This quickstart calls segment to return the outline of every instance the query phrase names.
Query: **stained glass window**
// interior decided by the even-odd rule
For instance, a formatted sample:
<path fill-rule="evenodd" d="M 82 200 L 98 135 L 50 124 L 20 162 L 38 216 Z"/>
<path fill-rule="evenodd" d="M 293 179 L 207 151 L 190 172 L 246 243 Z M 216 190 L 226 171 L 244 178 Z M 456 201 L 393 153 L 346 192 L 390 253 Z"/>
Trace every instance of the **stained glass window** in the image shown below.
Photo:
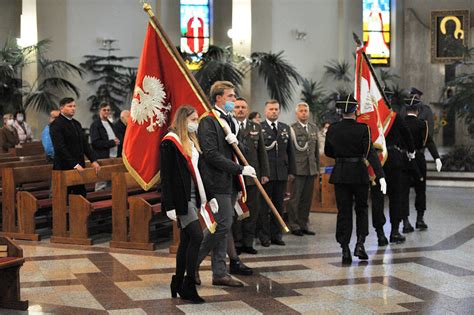
<path fill-rule="evenodd" d="M 370 59 L 372 64 L 389 66 L 390 62 L 390 55 L 391 34 L 390 30 L 391 6 L 390 0 L 363 0 L 363 40 L 366 45 L 366 52 Z"/>
<path fill-rule="evenodd" d="M 192 55 L 192 62 L 196 68 L 203 53 L 207 52 L 209 47 L 210 27 L 210 13 L 209 0 L 181 0 L 180 5 L 180 19 L 181 41 L 180 40 L 181 51 Z"/>

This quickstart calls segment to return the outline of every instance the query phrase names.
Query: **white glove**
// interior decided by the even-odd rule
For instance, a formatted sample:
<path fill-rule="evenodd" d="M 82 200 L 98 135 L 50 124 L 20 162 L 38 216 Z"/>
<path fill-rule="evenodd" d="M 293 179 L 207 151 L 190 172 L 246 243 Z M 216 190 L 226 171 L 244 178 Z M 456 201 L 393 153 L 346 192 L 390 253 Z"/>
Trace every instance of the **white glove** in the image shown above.
<path fill-rule="evenodd" d="M 381 178 L 380 177 L 379 182 L 381 189 L 382 192 L 385 196 L 387 189 L 387 184 L 385 178 Z"/>
<path fill-rule="evenodd" d="M 228 143 L 229 144 L 231 145 L 235 143 L 236 144 L 238 144 L 238 140 L 236 135 L 232 133 L 229 133 L 225 138 L 225 139 Z"/>
<path fill-rule="evenodd" d="M 170 220 L 171 219 L 173 221 L 177 221 L 177 218 L 175 209 L 172 210 L 168 211 L 167 210 L 166 214 Z"/>
<path fill-rule="evenodd" d="M 252 166 L 248 165 L 249 166 L 244 166 L 242 173 L 242 175 L 251 177 L 256 178 L 256 172 L 254 168 Z"/>
<path fill-rule="evenodd" d="M 214 198 L 212 199 L 208 202 L 208 203 L 211 210 L 213 214 L 214 214 L 218 213 L 219 207 L 216 199 Z"/>
<path fill-rule="evenodd" d="M 411 160 L 415 159 L 415 151 L 411 153 L 407 152 L 408 159 Z"/>
<path fill-rule="evenodd" d="M 440 172 L 442 167 L 442 162 L 439 158 L 435 160 L 436 166 L 436 168 L 437 172 Z"/>

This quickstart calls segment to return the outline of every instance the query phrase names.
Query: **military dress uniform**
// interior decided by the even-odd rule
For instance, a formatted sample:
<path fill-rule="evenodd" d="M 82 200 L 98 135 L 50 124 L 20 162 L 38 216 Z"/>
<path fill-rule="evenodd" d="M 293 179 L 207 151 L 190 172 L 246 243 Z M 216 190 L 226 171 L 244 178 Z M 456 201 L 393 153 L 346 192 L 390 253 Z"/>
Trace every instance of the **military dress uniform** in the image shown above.
<path fill-rule="evenodd" d="M 294 149 L 290 137 L 290 129 L 288 125 L 278 121 L 272 122 L 266 120 L 261 123 L 262 131 L 269 163 L 270 171 L 269 182 L 263 186 L 279 213 L 282 214 L 283 208 L 283 202 L 286 190 L 288 175 L 295 175 L 295 158 Z M 285 245 L 282 239 L 282 234 L 281 227 L 278 221 L 271 212 L 268 206 L 263 205 L 259 217 L 259 237 L 263 246 L 269 246 L 270 242 L 279 245 Z"/>
<path fill-rule="evenodd" d="M 431 136 L 430 135 L 428 121 L 420 119 L 414 114 L 408 113 L 405 120 L 413 138 L 416 151 L 415 159 L 417 167 L 421 174 L 421 180 L 419 180 L 414 172 L 410 171 L 409 165 L 405 167 L 405 178 L 403 187 L 403 191 L 405 203 L 404 206 L 407 219 L 409 212 L 409 204 L 410 182 L 414 183 L 414 187 L 416 195 L 415 200 L 415 208 L 417 212 L 417 218 L 416 227 L 422 229 L 426 229 L 427 227 L 423 220 L 424 213 L 426 210 L 426 179 L 427 169 L 425 157 L 425 148 L 427 148 L 432 156 L 435 160 L 440 158 L 437 148 Z M 420 102 L 413 98 L 406 101 L 406 105 L 407 111 L 416 109 Z"/>
<path fill-rule="evenodd" d="M 247 119 L 238 123 L 239 128 L 238 135 L 238 139 L 246 149 L 243 153 L 248 163 L 253 166 L 256 171 L 257 177 L 259 180 L 263 177 L 269 177 L 270 173 L 268 159 L 265 147 L 261 126 Z M 253 241 L 255 237 L 256 226 L 262 204 L 262 200 L 261 195 L 253 179 L 246 177 L 245 182 L 247 194 L 247 199 L 246 204 L 249 210 L 249 217 L 242 220 L 239 229 L 239 224 L 236 224 L 237 228 L 234 234 L 236 241 L 240 241 L 242 246 L 240 250 L 244 252 L 256 254 L 257 252 L 253 248 Z"/>
<path fill-rule="evenodd" d="M 353 225 L 352 214 L 353 205 L 355 199 L 355 204 L 357 235 L 357 242 L 354 255 L 362 259 L 368 259 L 364 246 L 365 239 L 368 234 L 368 204 L 369 176 L 366 163 L 367 159 L 373 168 L 376 175 L 379 179 L 384 177 L 383 169 L 372 144 L 369 127 L 365 124 L 356 122 L 353 118 L 344 118 L 339 122 L 333 123 L 327 130 L 325 145 L 325 154 L 336 160 L 329 182 L 334 184 L 336 200 L 338 211 L 336 231 L 336 239 L 343 251 L 343 263 L 348 263 L 352 261 L 349 248 Z M 345 113 L 355 112 L 358 102 L 350 96 L 345 98 L 341 98 L 336 104 Z"/>
<path fill-rule="evenodd" d="M 319 172 L 319 152 L 318 133 L 317 126 L 310 122 L 304 124 L 297 122 L 291 126 L 291 137 L 295 150 L 296 167 L 295 180 L 293 184 L 293 194 L 289 203 L 288 212 L 289 226 L 293 233 L 297 235 L 309 234 L 314 236 L 314 232 L 309 231 L 308 227 L 309 215 L 311 205 L 314 186 L 314 181 L 316 176 Z"/>

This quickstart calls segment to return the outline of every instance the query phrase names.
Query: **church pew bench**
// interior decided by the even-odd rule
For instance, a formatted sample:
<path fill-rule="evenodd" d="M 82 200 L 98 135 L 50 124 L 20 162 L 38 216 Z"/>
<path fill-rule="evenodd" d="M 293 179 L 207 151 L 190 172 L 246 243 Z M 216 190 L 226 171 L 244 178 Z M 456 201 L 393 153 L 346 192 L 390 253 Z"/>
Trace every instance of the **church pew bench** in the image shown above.
<path fill-rule="evenodd" d="M 6 257 L 0 257 L 0 277 L 1 281 L 0 288 L 0 308 L 21 310 L 23 311 L 28 309 L 28 301 L 22 301 L 20 297 L 20 269 L 24 263 L 23 253 L 21 248 L 16 245 L 9 239 L 5 237 L 0 237 L 0 246 L 7 246 L 7 253 Z"/>
<path fill-rule="evenodd" d="M 22 144 L 20 148 L 10 148 L 8 152 L 14 155 L 15 156 L 29 156 L 34 155 L 45 154 L 44 149 L 41 142 L 40 141 L 37 141 L 33 142 Z"/>

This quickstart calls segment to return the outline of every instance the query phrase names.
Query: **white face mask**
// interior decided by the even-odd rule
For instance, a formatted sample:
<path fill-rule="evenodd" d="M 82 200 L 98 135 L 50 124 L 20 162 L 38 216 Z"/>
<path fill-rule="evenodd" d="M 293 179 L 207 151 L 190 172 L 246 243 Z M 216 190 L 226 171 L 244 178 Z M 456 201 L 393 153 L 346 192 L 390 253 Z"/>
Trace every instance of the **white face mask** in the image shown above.
<path fill-rule="evenodd" d="M 23 122 L 24 118 L 23 115 L 18 115 L 17 118 L 18 123 L 19 122 Z"/>
<path fill-rule="evenodd" d="M 13 126 L 14 122 L 14 120 L 12 119 L 8 119 L 6 123 L 8 127 L 9 126 Z"/>
<path fill-rule="evenodd" d="M 197 131 L 198 129 L 198 124 L 199 123 L 191 122 L 187 124 L 187 127 L 188 131 L 192 133 Z"/>

